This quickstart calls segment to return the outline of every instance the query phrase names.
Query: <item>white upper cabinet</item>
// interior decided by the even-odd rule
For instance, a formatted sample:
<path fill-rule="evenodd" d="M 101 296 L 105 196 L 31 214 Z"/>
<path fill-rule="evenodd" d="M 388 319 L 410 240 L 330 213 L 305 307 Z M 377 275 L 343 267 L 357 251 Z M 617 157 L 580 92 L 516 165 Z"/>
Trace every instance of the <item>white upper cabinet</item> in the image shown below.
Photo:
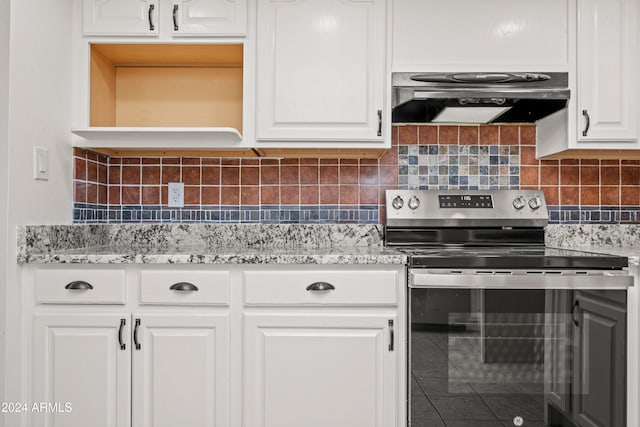
<path fill-rule="evenodd" d="M 576 6 L 575 18 L 576 26 L 572 65 L 570 74 L 571 98 L 568 109 L 561 111 L 538 122 L 537 133 L 537 156 L 561 158 L 638 158 L 640 146 L 638 135 L 640 115 L 637 100 L 640 93 L 638 76 L 639 70 L 638 24 L 640 20 L 637 0 L 578 0 Z"/>
<path fill-rule="evenodd" d="M 387 0 L 257 0 L 257 138 L 258 142 L 281 141 L 322 141 L 328 144 L 332 141 L 364 141 L 381 143 L 389 140 L 387 115 L 390 110 L 385 94 L 387 86 Z"/>
<path fill-rule="evenodd" d="M 246 8 L 247 0 L 82 0 L 83 34 L 89 36 L 154 36 L 163 35 L 171 37 L 190 36 L 233 36 L 244 35 L 246 31 Z"/>
<path fill-rule="evenodd" d="M 246 29 L 246 0 L 174 0 L 172 7 L 172 19 L 175 19 L 174 23 L 174 36 L 191 36 L 217 34 L 220 35 L 241 35 L 245 33 Z"/>
<path fill-rule="evenodd" d="M 580 0 L 578 12 L 577 97 L 578 117 L 578 141 L 636 141 L 638 137 L 638 118 L 637 97 L 638 89 L 637 0 Z"/>
<path fill-rule="evenodd" d="M 571 18 L 571 0 L 451 0 L 394 0 L 393 13 L 393 48 L 392 71 L 420 72 L 429 71 L 545 71 L 568 71 L 571 45 L 569 22 Z"/>
<path fill-rule="evenodd" d="M 82 0 L 83 35 L 147 35 L 152 36 L 158 34 L 157 18 L 158 0 Z"/>

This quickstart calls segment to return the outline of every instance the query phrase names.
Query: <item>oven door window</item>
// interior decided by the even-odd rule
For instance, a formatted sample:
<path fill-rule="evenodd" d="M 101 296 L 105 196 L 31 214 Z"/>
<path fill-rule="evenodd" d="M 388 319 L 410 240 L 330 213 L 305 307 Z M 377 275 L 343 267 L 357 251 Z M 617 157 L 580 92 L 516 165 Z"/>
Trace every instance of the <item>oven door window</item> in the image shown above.
<path fill-rule="evenodd" d="M 621 379 L 598 366 L 585 366 L 585 359 L 606 357 L 608 351 L 618 354 L 625 349 L 624 338 L 616 338 L 614 329 L 606 329 L 617 322 L 624 322 L 624 316 L 616 321 L 587 312 L 579 305 L 580 291 L 563 290 L 431 289 L 411 289 L 410 323 L 410 414 L 413 427 L 446 427 L 569 426 L 580 416 L 576 408 L 592 405 L 596 417 L 611 419 L 617 410 L 624 418 L 624 409 L 602 406 L 599 395 L 608 396 L 609 390 L 624 388 L 624 373 Z M 599 291 L 608 298 L 607 304 L 614 306 L 614 300 L 625 301 L 624 291 Z M 607 391 L 590 390 L 590 384 L 606 385 Z M 571 380 L 582 375 L 579 385 Z"/>

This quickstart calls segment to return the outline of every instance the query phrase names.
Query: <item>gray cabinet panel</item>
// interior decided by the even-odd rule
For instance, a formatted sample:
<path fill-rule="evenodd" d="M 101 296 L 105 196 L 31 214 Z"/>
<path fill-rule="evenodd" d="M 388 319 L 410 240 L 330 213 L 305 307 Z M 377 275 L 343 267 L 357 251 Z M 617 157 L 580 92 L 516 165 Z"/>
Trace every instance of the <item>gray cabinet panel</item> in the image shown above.
<path fill-rule="evenodd" d="M 581 427 L 624 427 L 626 408 L 625 404 L 626 374 L 626 307 L 586 292 L 576 292 L 575 301 L 577 305 L 574 315 L 578 325 L 574 326 L 574 344 L 572 394 L 573 417 Z"/>

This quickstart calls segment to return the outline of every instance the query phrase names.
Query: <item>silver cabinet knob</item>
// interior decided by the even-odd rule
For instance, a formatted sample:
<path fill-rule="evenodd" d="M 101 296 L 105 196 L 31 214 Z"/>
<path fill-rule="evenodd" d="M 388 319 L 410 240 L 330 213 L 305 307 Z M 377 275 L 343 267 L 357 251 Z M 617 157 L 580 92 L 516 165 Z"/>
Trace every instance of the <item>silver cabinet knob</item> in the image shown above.
<path fill-rule="evenodd" d="M 520 196 L 513 200 L 512 204 L 513 206 L 516 210 L 520 210 L 524 208 L 525 207 L 527 203 L 524 197 Z"/>
<path fill-rule="evenodd" d="M 392 203 L 392 207 L 395 209 L 399 209 L 403 207 L 404 205 L 404 201 L 400 196 L 396 196 L 393 200 Z"/>
<path fill-rule="evenodd" d="M 408 203 L 408 207 L 413 210 L 417 209 L 419 207 L 420 203 L 420 201 L 416 196 L 412 196 L 409 200 Z"/>
<path fill-rule="evenodd" d="M 531 198 L 528 203 L 530 208 L 533 210 L 537 210 L 538 209 L 542 206 L 542 202 L 541 198 L 536 196 L 536 197 Z"/>

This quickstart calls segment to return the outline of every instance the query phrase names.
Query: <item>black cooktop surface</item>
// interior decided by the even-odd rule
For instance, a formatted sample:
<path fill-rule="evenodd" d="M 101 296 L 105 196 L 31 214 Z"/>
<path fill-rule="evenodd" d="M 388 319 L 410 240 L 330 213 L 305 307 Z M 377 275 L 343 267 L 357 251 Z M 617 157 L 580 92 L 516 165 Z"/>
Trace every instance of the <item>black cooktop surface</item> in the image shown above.
<path fill-rule="evenodd" d="M 481 268 L 504 269 L 596 269 L 615 270 L 627 267 L 628 259 L 624 257 L 571 250 L 567 249 L 534 246 L 512 247 L 464 247 L 460 246 L 442 247 L 421 247 L 412 246 L 395 248 L 409 256 L 409 266 L 419 268 L 457 268 L 464 269 Z"/>

